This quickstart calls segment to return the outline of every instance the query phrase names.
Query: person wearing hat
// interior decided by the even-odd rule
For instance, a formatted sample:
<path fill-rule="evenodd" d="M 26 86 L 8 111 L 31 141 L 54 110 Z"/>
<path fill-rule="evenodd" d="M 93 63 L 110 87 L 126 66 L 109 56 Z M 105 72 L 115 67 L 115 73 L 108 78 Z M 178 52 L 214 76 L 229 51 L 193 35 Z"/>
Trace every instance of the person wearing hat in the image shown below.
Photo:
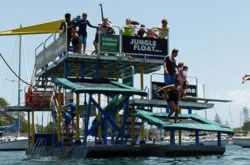
<path fill-rule="evenodd" d="M 132 36 L 137 36 L 137 31 L 136 33 L 137 27 L 137 25 L 141 24 L 135 19 L 134 18 L 131 22 L 132 28 Z"/>
<path fill-rule="evenodd" d="M 131 23 L 131 19 L 129 18 L 126 19 L 126 25 L 122 28 L 124 29 L 123 34 L 123 36 L 132 36 L 133 27 L 132 29 L 133 25 Z"/>
<path fill-rule="evenodd" d="M 98 27 L 91 25 L 89 21 L 87 19 L 87 13 L 84 12 L 82 15 L 82 19 L 78 22 L 77 23 L 78 38 L 79 40 L 78 53 L 81 54 L 82 46 L 83 44 L 83 54 L 85 54 L 87 41 L 87 26 L 94 28 L 98 28 Z"/>
<path fill-rule="evenodd" d="M 103 20 L 103 22 L 101 26 L 101 30 L 102 34 L 114 34 L 115 32 L 114 28 L 113 28 L 111 23 L 106 16 Z"/>
<path fill-rule="evenodd" d="M 165 57 L 163 62 L 164 72 L 164 80 L 166 85 L 170 85 L 175 83 L 174 82 L 176 81 L 176 76 L 178 73 L 178 71 L 175 58 L 177 57 L 178 53 L 179 50 L 177 49 L 173 49 L 171 55 L 169 55 Z"/>

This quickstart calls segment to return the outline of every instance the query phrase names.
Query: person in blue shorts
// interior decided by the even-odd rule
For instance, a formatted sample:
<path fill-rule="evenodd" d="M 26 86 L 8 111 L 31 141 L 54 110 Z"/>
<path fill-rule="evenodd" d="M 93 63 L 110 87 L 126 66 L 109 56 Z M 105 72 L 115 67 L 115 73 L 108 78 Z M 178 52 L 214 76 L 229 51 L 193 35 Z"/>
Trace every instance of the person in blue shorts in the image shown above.
<path fill-rule="evenodd" d="M 164 77 L 165 85 L 169 85 L 174 84 L 174 83 L 176 80 L 176 76 L 178 73 L 176 62 L 175 58 L 177 57 L 178 53 L 178 49 L 173 49 L 171 55 L 166 56 L 163 63 L 164 71 Z"/>
<path fill-rule="evenodd" d="M 71 122 L 71 117 L 69 113 L 65 111 L 62 111 L 63 115 L 64 121 L 66 132 L 66 136 L 69 136 L 69 126 Z"/>
<path fill-rule="evenodd" d="M 64 107 L 69 107 L 70 109 L 70 114 L 72 122 L 73 129 L 74 127 L 74 118 L 76 115 L 76 103 L 74 103 L 72 98 L 70 99 L 69 100 L 70 103 L 65 105 Z"/>
<path fill-rule="evenodd" d="M 82 46 L 83 44 L 83 54 L 85 54 L 87 41 L 87 26 L 94 28 L 98 28 L 98 27 L 91 25 L 89 21 L 87 19 L 87 13 L 83 13 L 82 15 L 82 19 L 78 22 L 77 23 L 78 39 L 79 40 L 78 53 L 81 54 Z"/>

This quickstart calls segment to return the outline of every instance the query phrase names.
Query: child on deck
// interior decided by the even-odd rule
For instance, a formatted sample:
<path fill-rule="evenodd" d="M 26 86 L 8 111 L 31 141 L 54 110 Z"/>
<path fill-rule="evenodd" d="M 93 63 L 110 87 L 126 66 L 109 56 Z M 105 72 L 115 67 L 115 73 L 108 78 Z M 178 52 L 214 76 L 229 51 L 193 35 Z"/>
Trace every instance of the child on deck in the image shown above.
<path fill-rule="evenodd" d="M 180 100 L 182 91 L 182 87 L 180 82 L 178 79 L 174 84 L 170 85 L 167 85 L 163 87 L 156 91 L 156 93 L 158 93 L 163 90 L 164 92 L 165 99 L 167 102 L 170 108 L 170 112 L 167 117 L 167 121 L 169 121 L 170 118 L 173 113 L 175 113 L 174 120 L 175 124 L 176 123 L 180 122 L 180 120 L 178 120 L 178 108 L 179 110 L 178 101 Z M 167 94 L 168 92 L 168 96 L 167 98 Z"/>
<path fill-rule="evenodd" d="M 183 82 L 183 88 L 182 86 L 183 90 L 183 97 L 187 96 L 186 95 L 186 93 L 188 85 L 187 76 L 188 66 L 185 66 L 184 64 L 183 69 L 183 77 L 184 75 L 183 79 L 184 77 Z"/>

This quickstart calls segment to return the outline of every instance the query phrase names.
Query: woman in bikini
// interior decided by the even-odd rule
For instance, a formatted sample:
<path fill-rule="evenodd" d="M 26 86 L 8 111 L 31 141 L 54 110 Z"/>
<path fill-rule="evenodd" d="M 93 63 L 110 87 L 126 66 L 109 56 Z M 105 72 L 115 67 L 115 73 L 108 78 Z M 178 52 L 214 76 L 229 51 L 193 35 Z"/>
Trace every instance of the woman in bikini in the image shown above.
<path fill-rule="evenodd" d="M 180 120 L 178 120 L 178 108 L 179 110 L 178 102 L 181 98 L 182 90 L 182 86 L 180 81 L 178 79 L 174 84 L 165 86 L 156 91 L 156 93 L 158 93 L 162 91 L 164 91 L 165 99 L 167 102 L 170 108 L 170 112 L 167 117 L 167 121 L 169 121 L 170 118 L 173 113 L 175 112 L 174 121 L 176 123 L 180 122 Z M 167 95 L 169 96 L 166 96 Z"/>

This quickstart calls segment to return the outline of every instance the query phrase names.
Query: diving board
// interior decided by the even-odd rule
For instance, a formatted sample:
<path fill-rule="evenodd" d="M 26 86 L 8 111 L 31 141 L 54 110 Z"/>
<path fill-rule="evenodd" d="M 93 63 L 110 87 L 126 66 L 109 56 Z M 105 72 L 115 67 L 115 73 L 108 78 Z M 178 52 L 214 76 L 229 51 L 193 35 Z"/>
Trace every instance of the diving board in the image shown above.
<path fill-rule="evenodd" d="M 71 89 L 73 92 L 78 93 L 100 94 L 110 95 L 115 94 L 134 95 L 147 96 L 147 92 L 146 92 L 142 90 L 131 87 L 118 82 L 113 80 L 105 79 L 75 79 L 57 78 L 52 78 L 52 82 L 53 82 L 58 86 L 60 86 L 66 89 Z"/>
<path fill-rule="evenodd" d="M 165 108 L 167 104 L 168 103 L 164 100 L 156 100 L 140 99 L 132 99 L 134 100 L 130 100 L 130 104 L 132 105 L 139 106 L 141 105 L 153 107 L 158 107 Z M 180 101 L 178 102 L 180 107 L 184 109 L 188 109 L 188 108 L 192 107 L 193 110 L 202 110 L 206 109 L 213 108 L 214 104 L 210 103 L 206 103 L 192 102 L 184 101 Z"/>
<path fill-rule="evenodd" d="M 232 102 L 232 100 L 218 99 L 203 98 L 197 97 L 185 97 L 181 99 L 184 101 L 204 101 L 205 103 L 210 102 L 224 102 L 224 103 L 228 102 Z"/>
<path fill-rule="evenodd" d="M 179 114 L 178 117 L 182 121 L 179 123 L 171 123 L 166 121 L 167 113 L 154 113 L 141 110 L 137 109 L 135 112 L 135 116 L 142 119 L 146 121 L 150 124 L 152 125 L 156 125 L 159 129 L 172 130 L 180 130 L 199 131 L 219 132 L 233 134 L 233 130 L 229 127 L 206 119 L 198 115 L 194 114 Z M 189 122 L 192 121 L 194 122 Z"/>

